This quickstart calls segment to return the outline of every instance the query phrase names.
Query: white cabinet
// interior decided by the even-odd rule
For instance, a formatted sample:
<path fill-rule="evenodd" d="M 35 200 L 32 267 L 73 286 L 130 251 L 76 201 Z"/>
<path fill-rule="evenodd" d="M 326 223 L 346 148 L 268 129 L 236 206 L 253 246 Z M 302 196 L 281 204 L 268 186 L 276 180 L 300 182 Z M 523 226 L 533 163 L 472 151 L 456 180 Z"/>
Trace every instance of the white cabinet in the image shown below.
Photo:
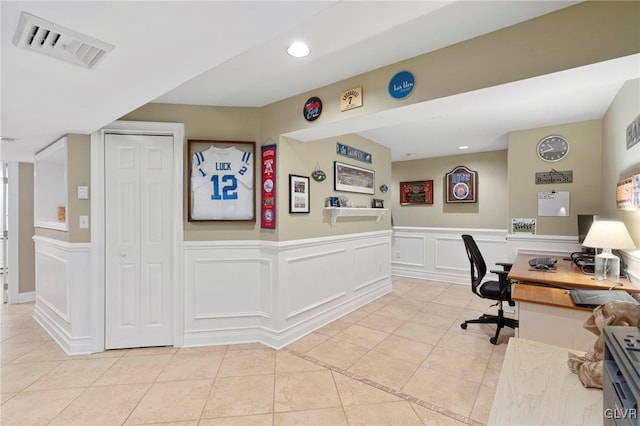
<path fill-rule="evenodd" d="M 68 205 L 67 176 L 67 138 L 63 137 L 35 155 L 34 164 L 34 227 L 68 231 L 68 215 L 67 209 Z"/>

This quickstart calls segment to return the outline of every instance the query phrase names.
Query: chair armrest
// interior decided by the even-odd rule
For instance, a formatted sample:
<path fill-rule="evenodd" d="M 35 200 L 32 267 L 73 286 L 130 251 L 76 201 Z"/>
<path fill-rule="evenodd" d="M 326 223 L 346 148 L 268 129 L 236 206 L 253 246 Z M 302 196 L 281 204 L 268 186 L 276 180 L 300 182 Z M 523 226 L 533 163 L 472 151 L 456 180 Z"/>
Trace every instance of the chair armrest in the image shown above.
<path fill-rule="evenodd" d="M 509 292 L 509 296 L 508 299 L 510 299 L 510 286 L 511 282 L 512 281 L 507 278 L 509 271 L 507 270 L 490 270 L 490 272 L 498 275 L 500 288 L 500 293 L 503 294 Z"/>
<path fill-rule="evenodd" d="M 498 262 L 497 261 L 496 265 L 501 266 L 502 266 L 504 271 L 510 271 L 513 265 L 512 263 Z"/>

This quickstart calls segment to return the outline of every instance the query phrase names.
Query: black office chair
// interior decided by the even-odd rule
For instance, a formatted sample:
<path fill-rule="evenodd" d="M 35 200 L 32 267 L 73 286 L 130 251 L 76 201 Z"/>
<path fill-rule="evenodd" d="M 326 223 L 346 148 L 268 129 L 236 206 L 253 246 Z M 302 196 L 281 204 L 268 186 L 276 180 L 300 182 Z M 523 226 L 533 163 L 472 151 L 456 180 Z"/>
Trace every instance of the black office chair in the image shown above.
<path fill-rule="evenodd" d="M 514 303 L 511 299 L 510 288 L 511 290 L 510 282 L 507 278 L 508 273 L 512 266 L 510 263 L 497 263 L 495 264 L 503 267 L 503 271 L 489 271 L 498 274 L 500 281 L 489 281 L 481 282 L 487 271 L 486 264 L 478 248 L 476 243 L 471 235 L 462 235 L 468 257 L 470 262 L 472 291 L 479 297 L 497 301 L 493 306 L 499 306 L 498 315 L 483 314 L 479 319 L 468 320 L 460 325 L 462 329 L 466 329 L 468 323 L 484 323 L 497 324 L 497 329 L 495 335 L 489 339 L 492 344 L 497 344 L 499 334 L 502 328 L 506 326 L 512 328 L 518 327 L 518 321 L 510 318 L 505 318 L 503 310 L 502 303 L 507 300 L 513 307 Z"/>

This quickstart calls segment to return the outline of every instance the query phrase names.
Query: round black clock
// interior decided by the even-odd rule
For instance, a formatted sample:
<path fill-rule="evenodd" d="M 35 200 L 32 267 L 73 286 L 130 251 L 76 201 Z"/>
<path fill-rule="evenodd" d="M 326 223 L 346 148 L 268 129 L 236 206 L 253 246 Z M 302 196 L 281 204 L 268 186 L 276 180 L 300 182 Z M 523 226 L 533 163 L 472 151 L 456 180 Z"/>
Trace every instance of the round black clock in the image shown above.
<path fill-rule="evenodd" d="M 567 139 L 558 135 L 552 135 L 544 138 L 537 144 L 537 154 L 542 160 L 552 162 L 558 161 L 562 159 L 568 154 L 570 146 Z"/>

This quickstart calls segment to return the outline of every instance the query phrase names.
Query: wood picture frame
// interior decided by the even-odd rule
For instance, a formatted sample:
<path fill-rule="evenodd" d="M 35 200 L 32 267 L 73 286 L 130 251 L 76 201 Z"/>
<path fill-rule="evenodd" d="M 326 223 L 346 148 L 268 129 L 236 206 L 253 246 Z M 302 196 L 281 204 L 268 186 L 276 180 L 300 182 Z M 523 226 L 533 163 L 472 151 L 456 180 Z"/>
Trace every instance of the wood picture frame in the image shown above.
<path fill-rule="evenodd" d="M 289 213 L 310 213 L 310 178 L 307 176 L 302 176 L 290 174 L 289 177 Z"/>
<path fill-rule="evenodd" d="M 360 193 L 373 195 L 375 191 L 375 171 L 335 161 L 334 162 L 334 190 L 338 191 Z"/>
<path fill-rule="evenodd" d="M 420 181 L 416 181 L 400 182 L 400 205 L 427 204 L 433 204 L 433 180 L 422 180 Z"/>
<path fill-rule="evenodd" d="M 255 142 L 247 141 L 222 141 L 193 139 L 188 141 L 188 154 L 189 158 L 188 177 L 188 222 L 211 221 L 255 221 L 255 184 L 256 180 L 255 167 Z"/>
<path fill-rule="evenodd" d="M 477 171 L 472 170 L 464 166 L 458 166 L 446 174 L 446 203 L 474 203 L 478 201 L 477 192 L 477 182 L 478 178 Z"/>

